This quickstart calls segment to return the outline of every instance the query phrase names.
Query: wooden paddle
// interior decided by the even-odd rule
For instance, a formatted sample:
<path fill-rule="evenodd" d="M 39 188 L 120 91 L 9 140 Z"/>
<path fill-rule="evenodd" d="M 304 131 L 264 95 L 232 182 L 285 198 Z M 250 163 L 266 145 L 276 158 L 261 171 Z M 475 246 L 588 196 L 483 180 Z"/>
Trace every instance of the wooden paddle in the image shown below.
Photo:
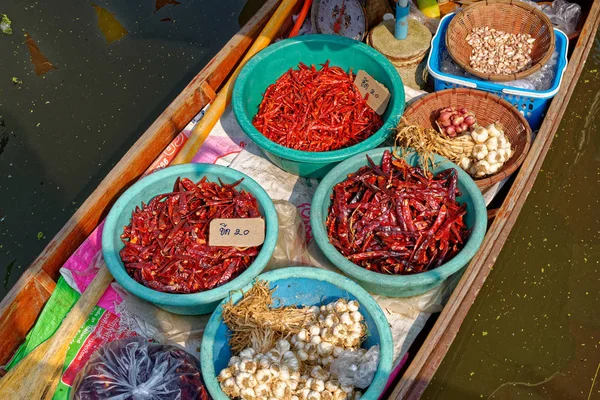
<path fill-rule="evenodd" d="M 51 399 L 55 392 L 63 367 L 68 348 L 73 339 L 102 295 L 106 290 L 113 278 L 103 261 L 100 269 L 91 283 L 67 315 L 54 335 L 37 347 L 23 359 L 0 380 L 0 399 L 21 399 L 26 400 Z M 192 135 L 172 164 L 189 163 L 202 144 L 204 140 L 223 112 L 230 100 L 232 85 L 245 62 L 270 43 L 290 14 L 297 0 L 283 0 L 280 5 L 231 77 L 224 86 L 192 133 Z"/>
<path fill-rule="evenodd" d="M 233 84 L 239 73 L 247 61 L 257 53 L 269 45 L 273 38 L 278 32 L 285 21 L 289 16 L 298 0 L 283 0 L 261 33 L 233 73 L 229 80 L 226 82 L 217 96 L 212 102 L 203 117 L 194 128 L 189 138 L 170 165 L 183 164 L 188 162 L 192 159 L 222 115 L 225 109 L 230 102 L 233 88 Z"/>

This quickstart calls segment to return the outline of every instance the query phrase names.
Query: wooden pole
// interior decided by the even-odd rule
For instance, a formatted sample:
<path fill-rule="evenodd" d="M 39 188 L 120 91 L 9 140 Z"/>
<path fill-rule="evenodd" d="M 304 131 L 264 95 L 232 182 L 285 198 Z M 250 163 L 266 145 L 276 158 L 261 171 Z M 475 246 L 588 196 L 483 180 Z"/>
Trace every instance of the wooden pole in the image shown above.
<path fill-rule="evenodd" d="M 206 113 L 195 127 L 186 143 L 179 152 L 171 164 L 172 165 L 182 164 L 190 162 L 204 142 L 209 133 L 219 120 L 225 109 L 230 102 L 234 83 L 241 70 L 247 61 L 257 53 L 269 45 L 274 37 L 278 32 L 285 21 L 289 16 L 297 0 L 283 0 L 281 4 L 238 66 L 228 81 L 222 88 L 215 100 L 211 103 Z"/>

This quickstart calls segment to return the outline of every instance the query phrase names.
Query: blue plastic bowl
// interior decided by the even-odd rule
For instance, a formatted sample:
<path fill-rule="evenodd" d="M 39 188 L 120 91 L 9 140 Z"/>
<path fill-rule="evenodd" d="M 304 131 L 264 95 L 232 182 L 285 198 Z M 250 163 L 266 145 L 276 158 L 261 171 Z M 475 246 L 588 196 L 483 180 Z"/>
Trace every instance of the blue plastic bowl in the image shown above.
<path fill-rule="evenodd" d="M 166 310 L 177 314 L 194 315 L 207 314 L 213 311 L 220 301 L 228 295 L 230 291 L 242 288 L 262 271 L 271 257 L 276 245 L 278 233 L 278 223 L 276 211 L 270 198 L 261 186 L 248 176 L 233 169 L 217 165 L 197 163 L 170 167 L 154 173 L 140 180 L 127 190 L 116 202 L 107 216 L 102 235 L 102 251 L 108 268 L 115 280 L 129 292 Z M 228 283 L 208 291 L 190 294 L 163 293 L 149 288 L 139 283 L 129 276 L 120 257 L 119 252 L 124 246 L 120 238 L 124 226 L 129 224 L 133 210 L 143 202 L 147 203 L 157 195 L 171 191 L 178 176 L 188 178 L 195 182 L 206 176 L 209 181 L 218 182 L 218 177 L 225 183 L 232 183 L 245 178 L 236 188 L 246 190 L 256 197 L 260 211 L 264 217 L 266 228 L 265 240 L 257 257 L 247 270 Z"/>
<path fill-rule="evenodd" d="M 334 185 L 346 179 L 348 174 L 356 172 L 359 168 L 368 164 L 366 157 L 367 153 L 376 164 L 380 163 L 385 150 L 393 150 L 390 148 L 378 148 L 355 156 L 341 163 L 330 172 L 320 183 L 313 198 L 310 215 L 311 225 L 315 240 L 318 246 L 333 265 L 358 282 L 370 292 L 392 297 L 408 297 L 421 294 L 442 284 L 444 280 L 464 267 L 476 253 L 482 242 L 485 234 L 487 222 L 487 215 L 485 203 L 480 190 L 470 176 L 455 164 L 441 156 L 435 155 L 436 167 L 433 172 L 438 172 L 454 167 L 458 172 L 458 187 L 462 194 L 456 200 L 467 205 L 466 224 L 472 231 L 463 249 L 451 260 L 430 271 L 412 275 L 390 275 L 369 271 L 353 263 L 344 257 L 329 241 L 325 224 L 331 202 L 331 197 Z M 416 165 L 419 157 L 414 153 L 408 157 L 407 162 L 411 165 Z"/>
<path fill-rule="evenodd" d="M 358 301 L 367 327 L 368 336 L 362 346 L 366 348 L 376 345 L 380 345 L 380 362 L 372 383 L 361 398 L 366 400 L 377 399 L 384 389 L 391 372 L 392 366 L 393 345 L 391 331 L 387 320 L 380 306 L 367 292 L 351 280 L 333 272 L 313 267 L 290 267 L 261 274 L 257 279 L 266 280 L 270 283 L 271 288 L 275 288 L 274 296 L 280 303 L 273 306 L 292 305 L 309 306 L 326 304 L 339 298 Z M 216 377 L 220 371 L 226 367 L 231 356 L 228 340 L 229 330 L 222 320 L 222 307 L 229 301 L 229 297 L 221 303 L 212 315 L 205 329 L 201 346 L 201 362 L 203 379 L 212 398 L 216 400 L 227 400 L 228 398 L 222 391 Z M 242 297 L 242 293 L 236 292 L 231 295 L 232 302 L 236 302 Z M 251 285 L 242 290 L 249 290 Z"/>
<path fill-rule="evenodd" d="M 371 149 L 381 144 L 397 125 L 404 110 L 405 102 L 404 88 L 400 76 L 393 66 L 383 55 L 372 48 L 360 42 L 340 36 L 339 35 L 308 35 L 281 41 L 268 47 L 256 55 L 244 66 L 235 83 L 232 101 L 233 110 L 238 122 L 244 131 L 263 151 L 274 164 L 287 172 L 306 177 L 321 178 L 337 163 L 363 151 Z M 292 149 L 279 145 L 263 136 L 252 124 L 252 120 L 256 114 L 266 89 L 291 68 L 296 68 L 300 62 L 317 66 L 324 64 L 328 59 L 331 66 L 338 66 L 349 72 L 350 68 L 355 73 L 363 69 L 375 79 L 387 87 L 392 95 L 383 117 L 384 124 L 378 131 L 362 142 L 347 148 L 326 152 L 308 152 Z"/>

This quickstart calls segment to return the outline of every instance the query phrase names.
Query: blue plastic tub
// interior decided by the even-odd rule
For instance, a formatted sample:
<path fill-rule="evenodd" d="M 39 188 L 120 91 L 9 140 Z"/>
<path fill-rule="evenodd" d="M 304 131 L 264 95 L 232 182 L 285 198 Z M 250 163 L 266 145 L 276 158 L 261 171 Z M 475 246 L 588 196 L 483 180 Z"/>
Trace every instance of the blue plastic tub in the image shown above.
<path fill-rule="evenodd" d="M 446 49 L 445 38 L 448 25 L 455 14 L 450 14 L 442 18 L 436 34 L 433 38 L 430 52 L 427 63 L 428 71 L 434 79 L 435 91 L 459 87 L 474 88 L 495 94 L 512 104 L 524 115 L 533 131 L 538 130 L 542 123 L 543 119 L 553 97 L 558 93 L 567 64 L 568 36 L 561 31 L 555 28 L 555 42 L 559 57 L 553 82 L 551 88 L 545 91 L 536 91 L 515 88 L 498 83 L 481 79 L 461 77 L 442 72 L 441 67 L 443 54 Z"/>
<path fill-rule="evenodd" d="M 233 169 L 217 165 L 197 163 L 170 167 L 154 173 L 140 180 L 127 190 L 116 202 L 107 216 L 102 235 L 102 250 L 107 267 L 117 282 L 129 292 L 166 310 L 178 314 L 194 315 L 207 314 L 213 311 L 222 299 L 226 297 L 230 291 L 239 289 L 245 286 L 264 269 L 275 248 L 278 234 L 278 221 L 276 211 L 271 199 L 261 186 L 248 176 Z M 218 182 L 218 177 L 226 184 L 245 178 L 237 187 L 253 194 L 256 198 L 261 212 L 264 217 L 266 229 L 265 240 L 257 257 L 247 270 L 228 283 L 208 291 L 190 294 L 163 293 L 144 286 L 129 276 L 120 257 L 119 252 L 124 246 L 120 238 L 124 227 L 130 223 L 132 211 L 143 202 L 147 203 L 158 194 L 171 192 L 177 177 L 188 178 L 195 182 L 199 181 L 205 175 L 209 181 Z"/>
<path fill-rule="evenodd" d="M 482 193 L 470 176 L 455 164 L 441 156 L 435 155 L 436 166 L 433 172 L 440 172 L 449 168 L 455 168 L 458 173 L 458 187 L 463 195 L 457 197 L 457 201 L 467 205 L 466 224 L 472 231 L 463 249 L 451 260 L 430 271 L 412 275 L 390 275 L 369 271 L 353 263 L 344 257 L 329 241 L 325 224 L 331 202 L 331 197 L 334 185 L 345 180 L 348 174 L 354 173 L 363 166 L 368 165 L 366 155 L 370 156 L 378 166 L 385 150 L 393 150 L 389 148 L 378 148 L 355 156 L 341 163 L 328 174 L 320 183 L 313 198 L 310 215 L 311 228 L 317 245 L 332 264 L 349 276 L 370 292 L 392 297 L 408 297 L 421 294 L 442 284 L 444 280 L 464 267 L 476 253 L 484 239 L 487 222 L 487 212 Z M 414 153 L 408 157 L 407 162 L 411 165 L 416 165 L 419 157 Z"/>
<path fill-rule="evenodd" d="M 394 67 L 383 55 L 372 48 L 360 42 L 340 36 L 319 34 L 302 36 L 281 41 L 268 47 L 253 57 L 244 67 L 236 80 L 233 92 L 232 107 L 237 120 L 244 131 L 262 150 L 273 163 L 282 169 L 293 174 L 306 177 L 321 178 L 337 163 L 353 155 L 378 146 L 390 135 L 397 124 L 404 110 L 405 102 L 404 88 L 400 77 Z M 296 68 L 300 62 L 318 67 L 328 61 L 333 66 L 338 66 L 347 71 L 351 69 L 355 73 L 363 69 L 375 79 L 387 87 L 392 95 L 383 117 L 384 124 L 378 131 L 362 142 L 350 147 L 328 152 L 307 152 L 284 147 L 266 138 L 252 125 L 252 120 L 256 114 L 266 89 L 291 68 Z"/>
<path fill-rule="evenodd" d="M 339 298 L 358 301 L 360 305 L 359 311 L 363 314 L 367 328 L 368 336 L 362 346 L 366 348 L 376 345 L 380 345 L 380 359 L 378 369 L 370 386 L 361 398 L 367 400 L 377 400 L 384 389 L 392 369 L 393 342 L 389 324 L 380 306 L 365 290 L 349 279 L 337 273 L 314 267 L 289 267 L 261 274 L 257 279 L 267 280 L 272 288 L 276 288 L 273 296 L 280 302 L 273 306 L 290 305 L 309 306 L 327 304 Z M 228 339 L 229 330 L 222 320 L 222 308 L 229 298 L 221 303 L 212 315 L 204 332 L 201 347 L 201 362 L 203 379 L 212 398 L 216 400 L 227 400 L 228 398 L 222 391 L 216 377 L 220 371 L 226 367 L 231 355 Z M 238 291 L 229 297 L 236 303 L 243 295 Z M 248 285 L 242 291 L 248 291 L 252 287 Z"/>

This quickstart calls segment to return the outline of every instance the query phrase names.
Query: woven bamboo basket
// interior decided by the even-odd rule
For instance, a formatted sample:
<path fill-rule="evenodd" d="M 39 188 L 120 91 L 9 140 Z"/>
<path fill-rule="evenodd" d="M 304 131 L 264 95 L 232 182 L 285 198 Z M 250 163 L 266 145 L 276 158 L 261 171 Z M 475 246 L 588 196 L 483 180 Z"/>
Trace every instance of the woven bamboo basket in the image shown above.
<path fill-rule="evenodd" d="M 531 130 L 526 120 L 521 113 L 508 102 L 493 94 L 473 89 L 455 88 L 431 93 L 416 100 L 404 111 L 404 116 L 410 124 L 438 130 L 435 121 L 440 110 L 446 107 L 464 107 L 475 113 L 479 125 L 486 126 L 495 122 L 501 123 L 504 128 L 504 132 L 508 139 L 514 152 L 510 159 L 506 162 L 498 172 L 493 175 L 479 179 L 473 178 L 481 190 L 488 188 L 512 174 L 523 162 L 531 145 Z"/>
<path fill-rule="evenodd" d="M 553 27 L 548 17 L 538 9 L 530 5 L 514 0 L 484 0 L 467 7 L 456 15 L 449 24 L 446 36 L 446 45 L 450 55 L 458 65 L 475 76 L 488 80 L 502 82 L 521 79 L 539 70 L 550 58 L 555 48 L 555 39 Z M 471 33 L 472 28 L 487 27 L 513 34 L 530 34 L 535 40 L 531 54 L 532 64 L 529 68 L 514 74 L 507 75 L 485 74 L 475 70 L 470 65 L 470 59 L 472 48 L 467 42 L 466 37 Z"/>

